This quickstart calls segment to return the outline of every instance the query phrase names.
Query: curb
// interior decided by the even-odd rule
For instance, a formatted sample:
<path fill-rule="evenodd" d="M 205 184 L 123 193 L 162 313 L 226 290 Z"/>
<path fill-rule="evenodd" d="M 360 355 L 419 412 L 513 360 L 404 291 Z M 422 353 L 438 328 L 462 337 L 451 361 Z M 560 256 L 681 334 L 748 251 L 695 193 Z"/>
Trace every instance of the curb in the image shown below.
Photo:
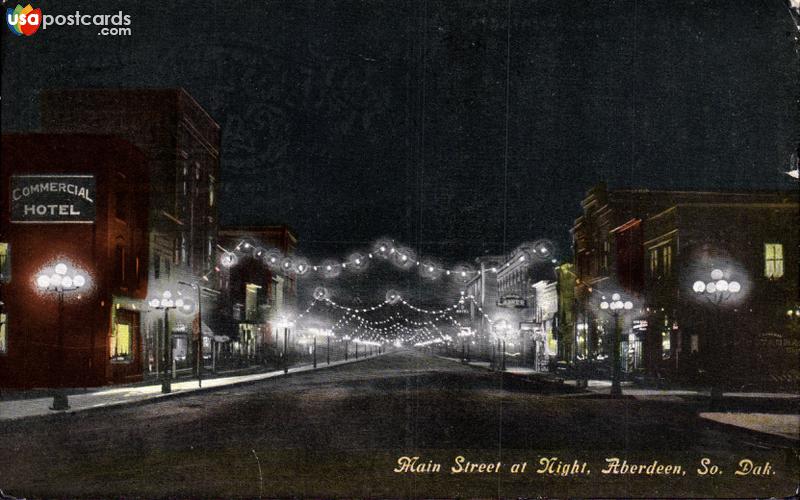
<path fill-rule="evenodd" d="M 159 393 L 151 397 L 132 401 L 120 401 L 101 406 L 91 407 L 37 415 L 24 416 L 6 419 L 0 418 L 0 422 L 7 428 L 18 423 L 26 423 L 32 420 L 47 419 L 60 419 L 65 420 L 70 417 L 80 414 L 93 413 L 124 407 L 142 406 L 170 399 L 206 394 L 213 391 L 262 383 L 297 375 L 316 373 L 321 370 L 337 368 L 377 358 L 389 353 L 383 353 L 357 359 L 351 359 L 344 363 L 333 365 L 320 365 L 315 369 L 311 369 L 280 374 L 262 379 L 239 381 L 224 385 L 212 387 L 199 387 L 188 390 L 177 391 L 168 393 Z"/>
<path fill-rule="evenodd" d="M 702 422 L 711 426 L 716 426 L 728 430 L 735 430 L 753 437 L 757 437 L 762 439 L 768 441 L 770 445 L 791 450 L 795 450 L 800 442 L 800 439 L 790 437 L 743 427 L 702 417 L 697 413 L 697 418 Z"/>

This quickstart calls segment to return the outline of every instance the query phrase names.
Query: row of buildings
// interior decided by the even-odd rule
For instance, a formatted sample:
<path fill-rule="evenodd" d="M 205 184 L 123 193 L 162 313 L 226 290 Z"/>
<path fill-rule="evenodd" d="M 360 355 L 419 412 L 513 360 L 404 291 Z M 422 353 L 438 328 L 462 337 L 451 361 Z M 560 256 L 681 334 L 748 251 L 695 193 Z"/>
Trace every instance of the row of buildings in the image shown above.
<path fill-rule="evenodd" d="M 294 251 L 298 236 L 286 225 L 242 228 L 220 226 L 218 214 L 220 127 L 188 93 L 181 89 L 47 90 L 40 95 L 41 127 L 34 133 L 4 133 L 2 137 L 2 199 L 0 203 L 0 387 L 90 386 L 138 381 L 167 369 L 175 374 L 225 364 L 262 361 L 279 349 L 275 334 L 276 319 L 295 302 L 294 275 L 275 272 L 252 261 L 232 269 L 216 268 L 219 249 L 235 243 L 243 231 L 288 255 Z M 187 312 L 179 308 L 167 312 L 147 306 L 149 299 L 169 292 L 196 306 Z M 69 278 L 80 275 L 83 286 L 64 287 L 55 264 L 67 264 Z M 36 283 L 42 274 L 58 278 Z"/>
<path fill-rule="evenodd" d="M 727 366 L 729 382 L 740 385 L 790 382 L 798 379 L 797 357 L 800 352 L 800 299 L 798 288 L 800 206 L 797 190 L 782 192 L 699 192 L 632 190 L 610 190 L 603 184 L 591 188 L 581 202 L 582 213 L 572 227 L 573 258 L 569 262 L 542 260 L 538 262 L 519 258 L 523 248 L 504 256 L 481 257 L 476 261 L 482 271 L 466 286 L 466 293 L 476 299 L 469 312 L 473 328 L 484 341 L 482 354 L 489 357 L 496 339 L 505 338 L 507 363 L 527 365 L 541 371 L 587 367 L 600 375 L 610 373 L 613 354 L 613 316 L 600 305 L 618 292 L 634 306 L 621 312 L 621 369 L 630 377 L 657 378 L 699 383 L 720 365 Z M 696 291 L 696 282 L 711 282 L 713 270 L 721 271 L 724 282 L 737 282 L 737 293 Z M 511 325 L 511 332 L 497 333 L 497 325 Z"/>

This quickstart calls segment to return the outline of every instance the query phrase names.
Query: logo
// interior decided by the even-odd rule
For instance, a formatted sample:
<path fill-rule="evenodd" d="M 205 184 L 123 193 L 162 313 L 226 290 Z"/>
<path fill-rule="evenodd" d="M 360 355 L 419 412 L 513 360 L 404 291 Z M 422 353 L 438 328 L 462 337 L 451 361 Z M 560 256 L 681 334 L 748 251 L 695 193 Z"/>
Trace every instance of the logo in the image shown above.
<path fill-rule="evenodd" d="M 29 4 L 23 8 L 19 4 L 13 9 L 7 8 L 7 24 L 12 33 L 18 36 L 24 35 L 30 36 L 37 32 L 42 22 L 42 14 L 39 8 L 35 9 Z"/>

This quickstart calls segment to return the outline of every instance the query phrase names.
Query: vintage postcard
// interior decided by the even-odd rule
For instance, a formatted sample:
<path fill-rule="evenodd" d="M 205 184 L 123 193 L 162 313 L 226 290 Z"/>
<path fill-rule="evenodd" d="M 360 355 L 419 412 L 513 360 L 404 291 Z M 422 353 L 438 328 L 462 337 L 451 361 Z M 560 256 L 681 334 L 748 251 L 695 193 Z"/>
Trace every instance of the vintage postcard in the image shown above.
<path fill-rule="evenodd" d="M 175 1 L 3 0 L 0 180 L 0 499 L 522 498 L 797 498 L 800 493 L 800 109 L 800 0 L 319 0 Z"/>

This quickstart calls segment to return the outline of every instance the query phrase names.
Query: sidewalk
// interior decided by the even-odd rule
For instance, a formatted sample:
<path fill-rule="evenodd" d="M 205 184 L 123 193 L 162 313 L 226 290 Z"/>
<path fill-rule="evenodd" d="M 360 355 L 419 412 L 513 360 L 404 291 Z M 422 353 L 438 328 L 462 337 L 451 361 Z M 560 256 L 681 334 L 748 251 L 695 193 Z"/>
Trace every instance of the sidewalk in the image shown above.
<path fill-rule="evenodd" d="M 793 413 L 776 413 L 733 411 L 729 412 L 701 412 L 697 415 L 703 419 L 726 425 L 796 441 L 800 441 L 800 415 Z M 682 401 L 691 398 L 709 398 L 708 391 L 684 389 L 650 389 L 636 387 L 631 381 L 623 381 L 622 385 L 624 395 L 639 400 Z M 777 400 L 782 402 L 793 401 L 800 401 L 800 394 L 788 393 L 740 392 L 727 392 L 722 395 L 729 400 L 746 400 L 767 402 Z M 590 379 L 585 394 L 590 393 L 601 395 L 608 395 L 611 387 L 611 380 Z M 527 376 L 537 373 L 533 370 L 525 367 L 507 367 L 506 372 L 516 375 Z M 487 362 L 469 362 L 468 365 L 489 370 L 491 365 Z M 564 385 L 577 386 L 577 380 L 565 380 Z M 443 359 L 458 362 L 462 361 L 457 358 L 439 356 Z"/>
<path fill-rule="evenodd" d="M 71 395 L 69 397 L 70 410 L 59 412 L 49 410 L 53 397 L 0 401 L 0 421 L 5 421 L 59 414 L 66 414 L 121 405 L 138 403 L 204 392 L 219 388 L 251 383 L 284 376 L 284 370 L 244 375 L 204 379 L 200 388 L 196 379 L 172 382 L 172 393 L 165 394 L 161 393 L 161 384 L 149 385 L 137 385 L 121 387 L 103 387 L 93 391 Z M 378 354 L 355 359 L 332 361 L 329 365 L 323 362 L 315 369 L 312 364 L 298 366 L 289 368 L 289 374 L 313 371 L 354 363 L 384 355 Z"/>

